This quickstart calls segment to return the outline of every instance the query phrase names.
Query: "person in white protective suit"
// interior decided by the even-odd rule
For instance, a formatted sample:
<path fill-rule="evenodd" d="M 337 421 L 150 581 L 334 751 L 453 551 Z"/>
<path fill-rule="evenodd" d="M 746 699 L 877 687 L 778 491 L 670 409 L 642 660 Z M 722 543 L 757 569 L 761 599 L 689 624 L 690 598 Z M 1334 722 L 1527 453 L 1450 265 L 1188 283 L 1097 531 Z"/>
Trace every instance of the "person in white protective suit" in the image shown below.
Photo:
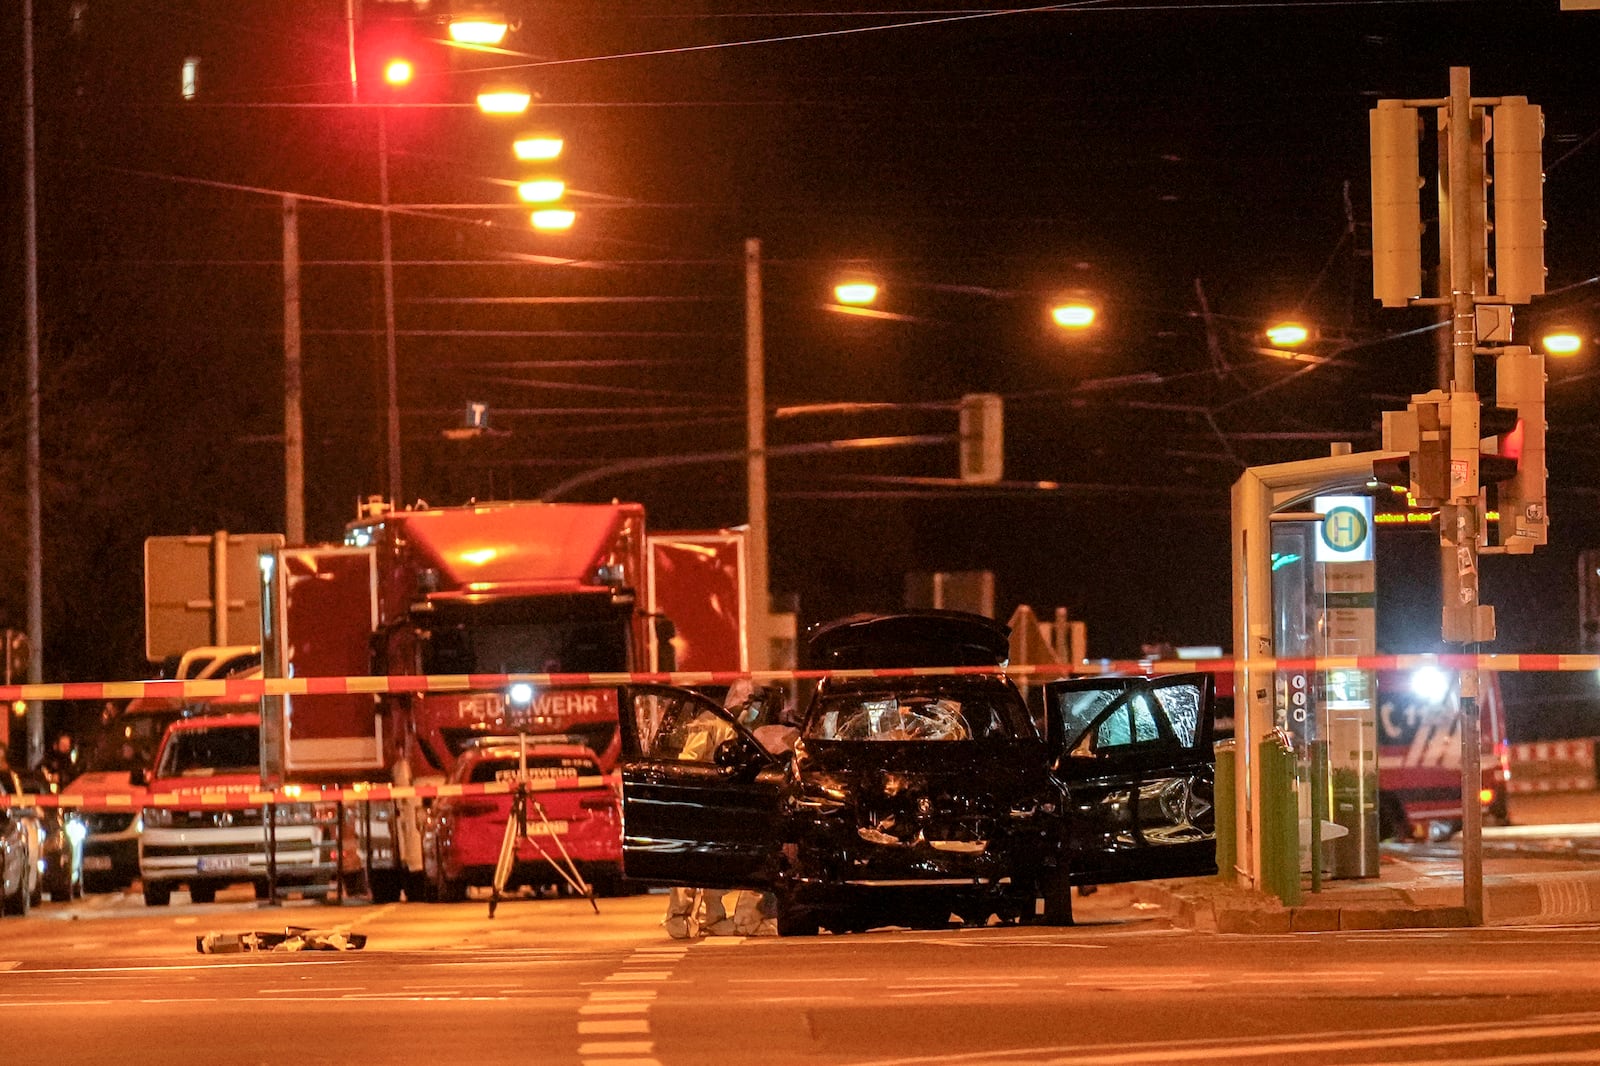
<path fill-rule="evenodd" d="M 669 890 L 667 914 L 662 924 L 674 939 L 690 939 L 706 935 L 775 935 L 776 900 L 768 891 L 736 890 L 732 916 L 727 911 L 724 890 L 675 887 Z M 767 750 L 777 753 L 791 749 L 798 734 L 794 727 L 780 723 L 781 694 L 773 690 L 756 689 L 748 679 L 739 679 L 731 685 L 724 701 L 724 709 L 734 711 L 738 722 L 751 731 Z"/>

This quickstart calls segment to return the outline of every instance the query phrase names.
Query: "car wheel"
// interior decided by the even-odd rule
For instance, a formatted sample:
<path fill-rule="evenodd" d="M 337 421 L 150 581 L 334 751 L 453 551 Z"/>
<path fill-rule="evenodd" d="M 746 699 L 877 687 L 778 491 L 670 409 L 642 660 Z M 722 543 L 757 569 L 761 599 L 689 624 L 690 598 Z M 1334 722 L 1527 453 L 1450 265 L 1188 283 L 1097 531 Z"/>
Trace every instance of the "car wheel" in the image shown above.
<path fill-rule="evenodd" d="M 28 904 L 31 906 L 38 906 L 42 904 L 44 895 L 43 878 L 38 878 L 34 881 L 32 889 L 28 894 Z"/>
<path fill-rule="evenodd" d="M 198 904 L 210 904 L 215 902 L 218 888 L 214 885 L 190 886 L 190 897 L 192 902 Z"/>
<path fill-rule="evenodd" d="M 399 902 L 402 894 L 402 880 L 398 871 L 388 870 L 374 870 L 368 880 L 373 903 L 386 904 Z"/>
<path fill-rule="evenodd" d="M 462 880 L 440 877 L 434 884 L 434 897 L 438 902 L 452 903 L 464 901 L 466 897 L 466 883 Z"/>
<path fill-rule="evenodd" d="M 776 926 L 779 937 L 806 937 L 815 936 L 820 932 L 821 924 L 814 908 L 797 906 L 780 895 L 778 900 L 776 920 Z"/>
<path fill-rule="evenodd" d="M 172 886 L 168 883 L 145 881 L 142 887 L 143 897 L 146 906 L 157 907 L 166 906 L 170 904 L 172 892 Z"/>
<path fill-rule="evenodd" d="M 0 914 L 9 914 L 21 916 L 26 916 L 30 908 L 30 901 L 26 883 L 25 871 L 15 891 L 10 897 L 0 897 Z"/>
<path fill-rule="evenodd" d="M 1380 796 L 1379 809 L 1379 840 L 1394 840 L 1406 835 L 1407 823 L 1403 806 L 1397 798 L 1392 795 Z"/>
<path fill-rule="evenodd" d="M 258 901 L 267 901 L 271 899 L 271 893 L 267 881 L 255 881 L 253 884 L 253 890 L 254 898 Z"/>

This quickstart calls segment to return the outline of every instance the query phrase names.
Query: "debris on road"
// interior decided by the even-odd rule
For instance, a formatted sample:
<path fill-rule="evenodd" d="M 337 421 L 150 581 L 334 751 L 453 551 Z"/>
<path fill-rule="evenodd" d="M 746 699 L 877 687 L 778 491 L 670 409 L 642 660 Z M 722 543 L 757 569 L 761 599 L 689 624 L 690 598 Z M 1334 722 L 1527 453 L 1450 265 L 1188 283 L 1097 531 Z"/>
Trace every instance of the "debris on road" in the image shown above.
<path fill-rule="evenodd" d="M 303 927 L 287 927 L 281 932 L 254 931 L 241 933 L 223 933 L 211 932 L 196 937 L 196 950 L 200 953 L 218 954 L 257 951 L 339 951 L 358 950 L 364 947 L 367 938 L 364 934 L 352 933 L 346 930 L 314 930 Z"/>

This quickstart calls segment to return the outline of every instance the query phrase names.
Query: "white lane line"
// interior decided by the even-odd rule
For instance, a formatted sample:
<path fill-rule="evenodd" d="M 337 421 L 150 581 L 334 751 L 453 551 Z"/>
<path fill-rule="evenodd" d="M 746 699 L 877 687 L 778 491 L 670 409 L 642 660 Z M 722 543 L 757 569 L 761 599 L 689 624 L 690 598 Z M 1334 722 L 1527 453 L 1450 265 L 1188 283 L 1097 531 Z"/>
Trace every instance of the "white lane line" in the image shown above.
<path fill-rule="evenodd" d="M 652 1000 L 658 995 L 658 990 L 653 988 L 639 988 L 618 990 L 606 989 L 597 989 L 591 992 L 588 998 L 593 1001 L 621 1001 Z"/>
<path fill-rule="evenodd" d="M 586 1020 L 578 1022 L 577 1030 L 580 1035 L 619 1034 L 638 1034 L 650 1032 L 647 1018 L 633 1019 Z"/>
<path fill-rule="evenodd" d="M 8 962 L 0 962 L 0 971 L 4 971 L 13 970 L 21 966 L 21 961 L 10 961 Z"/>
<path fill-rule="evenodd" d="M 583 1059 L 584 1066 L 663 1066 L 658 1060 L 652 1057 L 639 1058 L 641 1057 L 620 1058 L 603 1057 L 597 1058 Z"/>
<path fill-rule="evenodd" d="M 654 1052 L 654 1041 L 644 1040 L 642 1041 L 599 1041 L 580 1044 L 578 1051 L 580 1056 L 611 1055 L 648 1055 Z"/>
<path fill-rule="evenodd" d="M 597 1014 L 619 1014 L 642 1013 L 647 1012 L 652 1004 L 648 1001 L 586 1003 L 579 1008 L 580 1015 Z"/>
<path fill-rule="evenodd" d="M 611 974 L 604 978 L 605 982 L 612 983 L 668 981 L 670 975 L 670 971 L 658 970 L 656 971 L 624 971 Z"/>

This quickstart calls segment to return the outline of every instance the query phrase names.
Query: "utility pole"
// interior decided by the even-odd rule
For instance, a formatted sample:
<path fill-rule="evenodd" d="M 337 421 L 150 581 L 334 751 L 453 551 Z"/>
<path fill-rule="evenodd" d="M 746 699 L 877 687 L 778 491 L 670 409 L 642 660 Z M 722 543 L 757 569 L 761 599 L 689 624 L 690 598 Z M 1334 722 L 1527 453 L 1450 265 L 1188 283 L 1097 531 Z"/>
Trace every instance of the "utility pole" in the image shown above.
<path fill-rule="evenodd" d="M 1441 100 L 1383 101 L 1371 112 L 1374 295 L 1384 306 L 1433 305 L 1449 316 L 1450 336 L 1437 361 L 1437 391 L 1413 396 L 1408 409 L 1384 414 L 1384 448 L 1409 454 L 1393 483 L 1406 485 L 1421 506 L 1438 506 L 1443 640 L 1473 657 L 1496 636 L 1493 608 L 1479 601 L 1479 561 L 1485 553 L 1526 554 L 1546 541 L 1543 358 L 1511 344 L 1512 306 L 1544 291 L 1542 192 L 1542 111 L 1519 96 L 1474 100 L 1467 67 L 1450 69 L 1450 94 Z M 1462 821 L 1463 902 L 1471 924 L 1483 923 L 1480 676 L 1475 664 L 1458 671 Z M 1436 108 L 1439 150 L 1440 247 L 1437 297 L 1422 298 L 1418 150 L 1421 107 Z M 1476 381 L 1476 358 L 1496 356 L 1496 404 L 1481 404 Z M 1486 489 L 1497 488 L 1500 515 L 1493 544 L 1487 537 Z M 1493 142 L 1492 176 L 1485 146 Z M 1513 456 L 1507 442 L 1515 436 L 1519 451 Z"/>
<path fill-rule="evenodd" d="M 1475 156 L 1474 118 L 1467 67 L 1450 69 L 1450 97 L 1444 118 L 1448 164 L 1447 187 L 1450 239 L 1448 261 L 1452 324 L 1452 380 L 1438 382 L 1453 398 L 1461 393 L 1472 396 L 1471 414 L 1476 422 L 1475 350 L 1477 345 L 1475 303 L 1478 290 L 1473 258 L 1484 238 L 1472 212 L 1471 185 L 1474 161 L 1482 169 L 1481 151 Z M 1483 519 L 1478 479 L 1457 468 L 1454 452 L 1460 428 L 1451 421 L 1450 501 L 1439 512 L 1444 603 L 1444 640 L 1460 640 L 1465 654 L 1477 654 L 1479 643 L 1495 639 L 1493 611 L 1479 604 L 1478 536 Z M 1478 707 L 1479 675 L 1475 665 L 1459 671 L 1458 684 L 1461 759 L 1463 897 L 1470 925 L 1483 923 L 1482 880 L 1482 808 L 1478 796 L 1481 785 L 1481 720 Z M 1469 433 L 1474 452 L 1478 449 L 1479 433 Z M 1452 625 L 1452 614 L 1466 625 Z M 1452 420 L 1459 407 L 1451 403 Z"/>
<path fill-rule="evenodd" d="M 749 590 L 749 667 L 755 671 L 769 670 L 771 662 L 771 621 L 768 548 L 767 452 L 766 443 L 763 300 L 760 239 L 748 238 L 744 244 L 746 330 L 747 502 Z"/>
<path fill-rule="evenodd" d="M 27 681 L 34 684 L 41 683 L 43 671 L 41 424 L 40 376 L 40 315 L 38 299 L 38 276 L 34 54 L 34 25 L 32 0 L 23 0 L 24 130 L 24 203 L 25 323 L 27 351 L 26 390 L 27 413 L 26 466 L 28 561 L 27 609 L 30 652 Z M 24 765 L 32 767 L 42 759 L 44 751 L 43 704 L 37 700 L 28 702 L 28 753 Z"/>

